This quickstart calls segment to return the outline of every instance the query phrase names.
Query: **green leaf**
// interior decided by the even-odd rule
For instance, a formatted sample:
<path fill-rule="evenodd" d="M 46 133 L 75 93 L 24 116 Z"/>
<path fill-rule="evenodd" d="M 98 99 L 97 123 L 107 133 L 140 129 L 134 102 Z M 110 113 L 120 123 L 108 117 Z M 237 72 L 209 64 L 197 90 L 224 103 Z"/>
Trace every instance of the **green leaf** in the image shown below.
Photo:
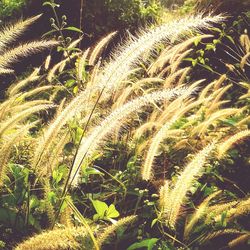
<path fill-rule="evenodd" d="M 148 250 L 152 250 L 155 245 L 159 239 L 157 238 L 149 238 L 151 239 L 147 239 L 140 241 L 142 242 L 138 242 L 133 244 L 128 248 L 126 249 L 129 250 L 133 250 L 142 248 L 146 248 Z"/>
<path fill-rule="evenodd" d="M 192 65 L 193 67 L 197 65 L 198 61 L 197 63 L 197 59 L 196 59 L 192 61 Z"/>
<path fill-rule="evenodd" d="M 48 32 L 46 32 L 46 33 L 42 35 L 42 39 L 43 38 L 49 35 L 55 33 L 53 32 L 58 32 L 58 30 L 52 30 Z"/>
<path fill-rule="evenodd" d="M 97 214 L 96 213 L 93 217 L 94 222 L 95 221 L 98 221 L 100 218 L 101 217 Z"/>
<path fill-rule="evenodd" d="M 103 173 L 96 169 L 91 167 L 86 167 L 84 170 L 84 175 L 88 176 L 91 175 L 105 175 Z"/>
<path fill-rule="evenodd" d="M 213 27 L 211 28 L 210 29 L 210 30 L 215 31 L 219 33 L 221 32 L 221 29 Z"/>
<path fill-rule="evenodd" d="M 221 226 L 226 227 L 227 225 L 226 216 L 227 218 L 227 211 L 223 211 L 225 212 L 222 212 L 221 217 Z"/>
<path fill-rule="evenodd" d="M 31 209 L 39 206 L 39 202 L 40 203 L 37 197 L 38 196 L 32 195 L 31 195 L 30 199 L 29 208 Z"/>
<path fill-rule="evenodd" d="M 194 44 L 196 46 L 198 46 L 199 42 L 200 44 L 201 38 L 199 37 L 195 39 Z"/>
<path fill-rule="evenodd" d="M 74 79 L 70 79 L 66 81 L 65 86 L 65 87 L 69 88 L 73 86 L 76 82 Z"/>
<path fill-rule="evenodd" d="M 108 209 L 106 215 L 107 218 L 115 218 L 119 217 L 120 214 L 119 213 L 116 209 L 114 205 L 112 204 L 111 204 Z"/>
<path fill-rule="evenodd" d="M 158 218 L 154 218 L 156 219 L 152 220 L 151 224 L 151 228 L 158 222 Z"/>
<path fill-rule="evenodd" d="M 234 44 L 235 44 L 235 43 L 232 37 L 228 35 L 225 36 L 225 37 Z"/>
<path fill-rule="evenodd" d="M 76 94 L 78 93 L 78 86 L 75 86 L 73 89 L 73 93 Z"/>
<path fill-rule="evenodd" d="M 104 218 L 105 213 L 108 209 L 108 205 L 104 202 L 97 200 L 92 200 L 92 203 L 98 215 L 102 218 Z"/>
<path fill-rule="evenodd" d="M 53 8 L 58 7 L 60 7 L 60 5 L 52 2 L 47 2 L 49 1 L 45 2 L 44 1 L 43 6 L 47 6 L 47 5 Z"/>
<path fill-rule="evenodd" d="M 211 44 L 207 44 L 205 50 L 209 50 L 207 51 L 211 50 L 215 51 L 216 50 L 216 46 L 214 44 L 210 43 Z"/>
<path fill-rule="evenodd" d="M 69 27 L 64 28 L 64 30 L 75 31 L 76 32 L 83 33 L 82 30 L 81 30 L 78 28 L 71 26 Z"/>

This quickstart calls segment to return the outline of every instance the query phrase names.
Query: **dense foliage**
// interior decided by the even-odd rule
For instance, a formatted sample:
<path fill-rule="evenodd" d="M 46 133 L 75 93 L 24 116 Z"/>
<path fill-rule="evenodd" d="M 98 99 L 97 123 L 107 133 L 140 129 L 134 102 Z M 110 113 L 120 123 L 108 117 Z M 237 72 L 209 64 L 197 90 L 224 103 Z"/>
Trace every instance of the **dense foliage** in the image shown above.
<path fill-rule="evenodd" d="M 15 13 L 20 11 L 22 7 L 24 7 L 26 3 L 26 0 L 2 0 L 0 3 L 0 20 L 5 17 L 13 15 Z"/>
<path fill-rule="evenodd" d="M 120 32 L 112 32 L 95 41 L 93 46 L 82 49 L 81 43 L 84 39 L 84 22 L 73 23 L 57 0 L 45 2 L 44 7 L 49 10 L 51 27 L 42 40 L 20 43 L 21 34 L 41 18 L 37 16 L 4 27 L 0 33 L 0 74 L 2 78 L 16 79 L 4 93 L 0 108 L 0 249 L 32 250 L 101 249 L 161 249 L 165 250 L 184 249 L 248 249 L 250 245 L 250 188 L 248 179 L 250 174 L 249 142 L 250 104 L 250 40 L 248 34 L 250 18 L 249 12 L 245 11 L 231 17 L 195 13 L 183 16 L 185 12 L 196 11 L 186 9 L 187 1 L 179 7 L 173 5 L 170 20 L 139 29 L 140 19 L 153 15 L 153 19 L 160 14 L 157 1 L 148 1 L 146 5 L 141 5 L 143 1 L 124 1 L 105 1 L 105 8 L 116 17 L 117 23 L 110 22 L 109 26 L 137 27 L 136 35 L 128 33 L 117 46 L 115 41 Z M 14 65 L 26 57 L 45 49 L 48 53 L 42 64 L 18 76 L 14 75 Z M 105 34 L 110 29 L 98 22 L 91 25 L 100 26 Z M 94 0 L 91 8 L 97 11 L 101 4 Z M 81 12 L 81 4 L 77 13 Z"/>

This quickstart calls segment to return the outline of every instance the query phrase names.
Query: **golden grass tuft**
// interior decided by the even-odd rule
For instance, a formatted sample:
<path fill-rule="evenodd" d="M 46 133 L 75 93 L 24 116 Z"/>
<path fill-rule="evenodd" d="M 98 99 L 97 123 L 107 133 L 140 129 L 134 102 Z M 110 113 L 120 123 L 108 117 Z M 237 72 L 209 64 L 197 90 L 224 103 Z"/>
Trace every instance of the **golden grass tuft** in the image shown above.
<path fill-rule="evenodd" d="M 98 234 L 97 240 L 98 244 L 100 247 L 101 248 L 106 241 L 110 238 L 111 238 L 114 233 L 120 228 L 127 225 L 128 224 L 130 224 L 138 217 L 133 215 L 132 216 L 128 216 L 121 219 L 120 219 L 113 224 L 109 226 L 104 229 L 104 232 L 99 235 Z"/>
<path fill-rule="evenodd" d="M 245 130 L 241 131 L 232 136 L 219 145 L 218 146 L 218 158 L 220 159 L 224 157 L 226 153 L 232 146 L 238 142 L 239 142 L 247 137 L 249 137 L 250 135 L 250 130 Z"/>
<path fill-rule="evenodd" d="M 215 143 L 211 143 L 198 153 L 194 156 L 194 158 L 184 169 L 179 175 L 178 179 L 174 186 L 174 188 L 170 191 L 170 195 L 169 200 L 167 205 L 166 203 L 166 207 L 169 212 L 167 215 L 166 223 L 172 228 L 176 227 L 177 220 L 181 207 L 187 198 L 187 193 L 193 185 L 193 184 L 197 177 L 201 175 L 201 174 L 204 169 L 204 165 L 206 162 L 207 157 L 211 154 L 215 147 Z"/>
<path fill-rule="evenodd" d="M 64 250 L 89 249 L 86 245 L 86 248 L 82 248 L 83 241 L 80 239 L 84 239 L 86 236 L 86 232 L 84 227 L 77 227 L 73 228 L 69 227 L 71 228 L 58 228 L 53 230 L 47 231 L 45 231 L 39 234 L 34 236 L 20 244 L 15 247 L 15 250 Z"/>
<path fill-rule="evenodd" d="M 25 43 L 14 48 L 6 51 L 4 51 L 4 53 L 0 55 L 0 68 L 8 68 L 12 64 L 16 62 L 21 58 L 22 58 L 49 48 L 57 45 L 58 43 L 55 41 L 32 41 L 34 42 Z"/>

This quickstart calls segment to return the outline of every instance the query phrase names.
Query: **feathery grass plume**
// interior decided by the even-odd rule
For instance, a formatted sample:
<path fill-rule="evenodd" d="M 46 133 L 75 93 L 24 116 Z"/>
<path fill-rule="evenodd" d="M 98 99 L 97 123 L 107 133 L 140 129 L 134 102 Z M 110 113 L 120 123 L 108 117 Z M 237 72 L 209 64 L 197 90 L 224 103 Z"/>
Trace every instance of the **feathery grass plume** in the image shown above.
<path fill-rule="evenodd" d="M 240 37 L 240 43 L 241 45 L 244 49 L 247 54 L 250 50 L 250 40 L 248 35 L 246 34 L 242 34 Z"/>
<path fill-rule="evenodd" d="M 71 179 L 76 181 L 75 175 L 78 175 L 79 169 L 81 165 L 84 158 L 86 157 L 90 157 L 97 148 L 103 141 L 106 136 L 115 129 L 119 127 L 126 122 L 127 117 L 132 113 L 137 111 L 138 112 L 145 106 L 149 105 L 153 101 L 158 102 L 171 99 L 177 96 L 187 94 L 187 93 L 192 94 L 187 88 L 173 88 L 175 89 L 157 91 L 137 98 L 125 104 L 121 107 L 115 110 L 105 119 L 98 126 L 94 128 L 90 135 L 82 140 L 74 162 L 72 174 Z M 76 185 L 76 182 L 73 184 Z"/>
<path fill-rule="evenodd" d="M 168 47 L 164 49 L 160 55 L 149 67 L 147 71 L 147 73 L 151 76 L 155 74 L 157 72 L 162 71 L 163 68 L 166 63 L 169 63 L 171 66 L 171 63 L 174 63 L 177 55 L 182 54 L 182 52 L 186 50 L 186 49 L 196 41 L 199 40 L 212 37 L 211 35 L 197 35 L 186 40 L 177 45 L 173 46 L 172 48 L 168 46 Z"/>
<path fill-rule="evenodd" d="M 52 174 L 54 169 L 61 160 L 61 154 L 65 146 L 70 140 L 70 136 L 69 132 L 65 132 L 64 134 L 58 136 L 59 140 L 57 141 L 55 141 L 55 145 L 46 156 L 46 160 L 41 163 L 45 166 L 44 167 L 43 169 L 39 169 L 39 174 L 45 175 L 49 173 Z"/>
<path fill-rule="evenodd" d="M 218 145 L 218 158 L 220 159 L 224 157 L 226 152 L 236 143 L 245 138 L 249 136 L 250 136 L 250 130 L 245 130 L 241 131 L 232 136 L 224 142 Z"/>
<path fill-rule="evenodd" d="M 55 90 L 63 89 L 63 86 L 59 85 L 46 85 L 44 86 L 38 87 L 29 91 L 25 92 L 20 95 L 20 99 L 21 98 L 25 99 L 38 94 L 41 93 L 46 93 L 46 91 L 54 89 Z"/>
<path fill-rule="evenodd" d="M 151 130 L 152 130 L 153 127 L 157 127 L 156 128 L 160 127 L 161 124 L 157 122 L 150 122 L 152 121 L 148 122 L 142 125 L 137 129 L 136 130 L 133 137 L 135 138 L 133 139 L 138 139 L 146 132 L 144 131 Z"/>
<path fill-rule="evenodd" d="M 114 32 L 113 32 L 109 34 L 99 41 L 92 51 L 90 56 L 89 59 L 89 64 L 91 65 L 95 65 L 97 60 L 102 52 L 105 48 L 106 46 L 110 41 L 117 33 L 117 31 L 116 31 Z"/>
<path fill-rule="evenodd" d="M 73 226 L 72 217 L 72 211 L 67 205 L 67 208 L 66 206 L 60 214 L 60 224 L 62 224 L 66 227 L 70 228 L 71 227 L 75 227 Z"/>
<path fill-rule="evenodd" d="M 44 178 L 43 180 L 44 194 L 45 205 L 46 213 L 47 214 L 49 223 L 52 224 L 55 219 L 55 211 L 53 205 L 52 206 L 50 197 L 51 191 L 51 189 L 50 182 L 48 178 Z"/>
<path fill-rule="evenodd" d="M 0 158 L 0 188 L 3 184 L 3 183 L 6 171 L 7 165 L 11 155 L 11 151 L 15 144 L 19 143 L 22 138 L 27 135 L 28 131 L 38 123 L 36 122 L 34 122 L 23 126 L 19 129 L 13 135 L 2 139 L 0 146 L 1 153 Z"/>
<path fill-rule="evenodd" d="M 188 105 L 186 108 L 187 109 L 183 108 L 175 112 L 173 116 L 171 117 L 169 121 L 167 121 L 155 135 L 153 138 L 148 151 L 147 154 L 145 161 L 142 167 L 141 172 L 142 179 L 148 181 L 152 179 L 153 177 L 153 172 L 152 170 L 153 166 L 153 162 L 158 150 L 161 143 L 168 135 L 168 131 L 173 124 L 175 122 L 185 113 L 190 110 L 189 109 L 193 107 Z M 195 87 L 203 81 L 197 81 L 189 87 L 189 93 L 188 95 L 188 92 L 188 91 L 178 98 L 175 102 L 177 101 L 181 101 L 180 105 L 184 99 L 188 97 L 190 93 L 191 95 L 192 91 L 195 91 Z M 164 112 L 167 116 L 169 112 L 170 114 L 171 108 L 169 110 L 168 107 Z M 164 116 L 159 118 L 161 122 L 164 122 L 163 117 L 167 118 Z M 177 109 L 179 105 L 175 105 L 173 101 L 173 107 Z M 171 107 L 171 103 L 169 106 Z"/>
<path fill-rule="evenodd" d="M 188 101 L 190 100 L 183 98 L 177 98 L 177 99 L 171 102 L 166 102 L 163 110 L 164 111 L 160 110 L 161 111 L 155 110 L 150 117 L 150 122 L 155 121 L 162 125 L 164 124 L 175 114 L 184 106 L 188 105 Z"/>
<path fill-rule="evenodd" d="M 156 134 L 153 138 L 148 151 L 147 154 L 145 161 L 142 167 L 141 174 L 142 179 L 148 181 L 152 179 L 153 177 L 153 172 L 152 170 L 153 166 L 153 162 L 157 153 L 159 146 L 163 139 L 165 139 L 167 135 L 167 132 L 173 124 L 179 117 L 180 116 L 175 115 L 170 121 L 164 124 L 161 128 Z"/>
<path fill-rule="evenodd" d="M 161 216 L 164 218 L 167 213 L 168 215 L 169 211 L 167 211 L 167 209 L 166 205 L 169 201 L 169 192 L 170 194 L 169 182 L 165 180 L 164 183 L 165 184 L 161 186 L 159 190 L 159 206 L 161 210 Z"/>
<path fill-rule="evenodd" d="M 219 110 L 218 111 L 214 113 L 207 119 L 206 120 L 195 127 L 194 128 L 191 133 L 193 135 L 197 133 L 200 135 L 205 133 L 205 132 L 211 124 L 212 124 L 223 118 L 242 112 L 243 109 L 233 108 L 229 108 L 225 109 Z"/>
<path fill-rule="evenodd" d="M 184 58 L 190 54 L 191 51 L 192 53 L 193 49 L 190 49 L 185 51 L 180 55 L 179 54 L 178 58 L 175 58 L 175 62 L 174 60 L 170 65 L 171 66 L 170 71 L 172 74 L 177 71 L 177 70 L 180 66 L 180 65 L 183 61 Z"/>
<path fill-rule="evenodd" d="M 221 230 L 215 231 L 213 232 L 208 234 L 200 239 L 199 242 L 203 244 L 204 243 L 210 241 L 210 240 L 223 235 L 228 234 L 234 234 L 232 235 L 236 234 L 241 235 L 239 234 L 244 234 L 244 232 L 234 229 L 223 229 L 225 230 Z"/>
<path fill-rule="evenodd" d="M 86 60 L 87 57 L 89 53 L 90 49 L 88 47 L 88 49 L 84 51 L 82 55 L 80 56 L 79 57 L 76 62 L 76 73 L 78 81 L 81 82 L 83 79 L 83 73 L 85 68 Z"/>
<path fill-rule="evenodd" d="M 71 55 L 65 59 L 54 65 L 50 71 L 49 71 L 47 76 L 47 80 L 51 83 L 56 75 L 57 70 L 58 71 L 61 72 L 64 68 L 68 62 L 69 62 L 76 57 L 79 56 L 80 53 L 75 53 Z"/>
<path fill-rule="evenodd" d="M 224 18 L 220 15 L 215 17 L 207 16 L 203 18 L 200 16 L 192 16 L 170 22 L 157 27 L 152 30 L 147 30 L 141 31 L 137 38 L 132 38 L 126 42 L 114 53 L 109 62 L 104 65 L 103 71 L 97 77 L 97 81 L 98 83 L 96 87 L 102 92 L 102 98 L 106 98 L 115 91 L 122 87 L 122 82 L 127 78 L 132 67 L 134 67 L 145 51 L 152 51 L 156 45 L 160 42 L 164 40 L 170 42 L 176 41 L 180 35 L 190 35 L 189 31 L 194 30 L 198 30 L 203 27 L 207 27 L 210 26 L 210 22 L 218 22 Z"/>
<path fill-rule="evenodd" d="M 33 167 L 36 168 L 38 167 L 39 163 L 43 162 L 44 159 L 46 159 L 47 155 L 50 151 L 52 145 L 54 145 L 54 141 L 60 131 L 60 129 L 66 124 L 64 123 L 72 118 L 71 113 L 72 109 L 74 109 L 77 111 L 77 106 L 79 108 L 78 111 L 73 113 L 76 115 L 76 114 L 81 111 L 81 105 L 80 108 L 78 103 L 81 103 L 81 96 L 77 96 L 79 97 L 76 97 L 72 100 L 70 105 L 66 106 L 61 112 L 57 112 L 57 115 L 54 120 L 49 126 L 43 135 L 39 138 L 38 145 L 34 153 L 34 156 L 32 162 Z M 87 107 L 85 105 L 85 111 L 87 111 Z"/>
<path fill-rule="evenodd" d="M 23 21 L 19 21 L 16 23 L 12 25 L 10 25 L 4 28 L 0 33 L 0 51 L 1 51 L 6 48 L 7 45 L 12 42 L 16 40 L 26 29 L 29 26 L 38 19 L 41 15 L 37 15 L 39 16 L 32 17 Z"/>
<path fill-rule="evenodd" d="M 40 70 L 40 68 L 35 68 L 34 70 L 28 77 L 23 80 L 22 80 L 15 84 L 12 84 L 8 90 L 8 92 L 7 92 L 9 96 L 12 96 L 16 94 L 28 84 L 33 82 L 39 79 L 40 78 L 39 74 Z"/>
<path fill-rule="evenodd" d="M 5 75 L 3 74 L 7 75 L 5 74 L 10 74 L 14 73 L 14 70 L 10 69 L 2 68 L 0 68 L 0 75 Z"/>
<path fill-rule="evenodd" d="M 194 30 L 198 30 L 209 27 L 211 22 L 215 23 L 223 20 L 224 18 L 220 15 L 212 17 L 213 16 L 207 16 L 203 17 L 200 15 L 192 16 L 173 21 L 169 23 L 163 24 L 151 30 L 142 30 L 137 38 L 131 37 L 131 41 L 126 42 L 124 45 L 117 49 L 109 63 L 104 67 L 104 71 L 100 75 L 99 80 L 99 84 L 100 89 L 106 88 L 106 91 L 108 91 L 119 88 L 119 83 L 123 80 L 128 76 L 127 74 L 130 70 L 137 62 L 144 52 L 152 50 L 156 44 L 164 40 L 172 42 L 178 39 L 179 36 L 184 34 L 188 35 L 188 31 Z"/>
<path fill-rule="evenodd" d="M 230 221 L 240 216 L 246 215 L 246 214 L 250 213 L 250 198 L 248 198 L 248 199 L 240 201 L 236 206 L 237 207 L 234 207 L 228 210 L 226 216 L 228 221 Z"/>
<path fill-rule="evenodd" d="M 16 114 L 12 116 L 8 119 L 7 120 L 0 123 L 0 137 L 2 136 L 5 131 L 12 128 L 19 122 L 25 119 L 32 114 L 40 111 L 48 109 L 53 107 L 53 105 L 43 104 L 45 105 L 40 104 L 42 105 L 37 105 L 33 107 L 31 107 Z"/>
<path fill-rule="evenodd" d="M 30 55 L 41 51 L 57 45 L 59 43 L 55 41 L 34 41 L 32 42 L 25 43 L 14 48 L 6 51 L 4 51 L 4 53 L 0 55 L 0 67 L 4 68 L 8 68 L 11 64 L 17 61 L 22 57 L 25 57 Z"/>
<path fill-rule="evenodd" d="M 222 83 L 227 79 L 227 75 L 226 74 L 222 74 L 224 75 L 221 75 L 219 79 L 214 83 L 214 90 L 216 90 L 220 88 Z"/>
<path fill-rule="evenodd" d="M 17 97 L 12 97 L 10 98 L 9 98 L 2 103 L 0 103 L 0 121 L 2 121 L 6 115 L 10 114 L 8 113 L 11 107 L 16 106 L 18 102 L 17 103 L 17 99 L 16 101 Z"/>
<path fill-rule="evenodd" d="M 22 102 L 19 104 L 14 105 L 8 109 L 8 114 L 6 115 L 12 115 L 17 113 L 28 109 L 29 108 L 39 105 L 47 104 L 51 104 L 52 103 L 46 100 L 41 100 L 39 99 L 37 100 Z"/>
<path fill-rule="evenodd" d="M 48 55 L 45 61 L 44 68 L 46 70 L 48 70 L 51 62 L 51 55 Z"/>
<path fill-rule="evenodd" d="M 240 100 L 245 99 L 250 97 L 250 88 L 249 83 L 245 82 L 241 82 L 239 83 L 240 85 L 241 86 L 248 91 L 247 92 L 247 93 L 244 94 L 240 96 L 239 100 L 240 98 Z"/>
<path fill-rule="evenodd" d="M 174 149 L 177 150 L 179 150 L 183 148 L 187 148 L 187 145 L 191 145 L 189 144 L 189 140 L 187 139 L 183 139 L 181 140 L 174 145 Z"/>
<path fill-rule="evenodd" d="M 191 71 L 191 67 L 186 67 L 184 72 L 183 73 L 180 77 L 177 83 L 177 86 L 181 86 L 185 82 L 189 72 Z"/>
<path fill-rule="evenodd" d="M 15 247 L 15 250 L 50 250 L 67 250 L 86 249 L 84 250 L 91 249 L 87 247 L 89 246 L 84 247 L 83 243 L 84 239 L 86 236 L 86 231 L 84 227 L 78 227 L 70 228 L 72 227 L 68 228 L 60 228 L 48 231 L 45 231 L 28 239 L 22 243 L 21 243 Z"/>
<path fill-rule="evenodd" d="M 100 247 L 101 248 L 106 241 L 110 238 L 111 238 L 115 231 L 116 231 L 121 227 L 126 226 L 124 225 L 130 224 L 138 217 L 136 216 L 128 216 L 121 219 L 120 219 L 113 224 L 105 228 L 103 233 L 98 236 L 97 239 L 98 243 Z"/>
<path fill-rule="evenodd" d="M 60 217 L 60 224 L 62 224 L 66 227 L 70 228 L 74 227 L 72 220 L 72 212 L 71 210 L 68 206 L 64 208 L 62 212 L 61 210 Z"/>
<path fill-rule="evenodd" d="M 185 201 L 187 198 L 187 193 L 193 185 L 194 181 L 201 175 L 203 170 L 204 170 L 204 167 L 203 167 L 206 162 L 207 158 L 215 148 L 215 141 L 207 146 L 202 150 L 194 156 L 194 158 L 184 169 L 180 174 L 176 183 L 174 187 L 170 192 L 170 196 L 169 201 L 167 205 L 167 209 L 169 212 L 168 218 L 167 218 L 166 222 L 171 228 L 175 228 L 178 216 L 182 205 Z"/>
<path fill-rule="evenodd" d="M 238 122 L 236 123 L 236 127 L 242 126 L 244 124 L 248 124 L 250 120 L 250 115 L 244 118 Z"/>
<path fill-rule="evenodd" d="M 245 211 L 248 212 L 249 208 L 249 201 L 250 199 L 246 200 L 237 200 L 212 206 L 208 208 L 206 221 L 209 222 L 212 217 L 213 219 L 213 221 L 217 222 L 221 220 L 221 215 L 224 211 L 228 211 L 226 213 L 226 220 L 229 221 L 230 217 L 232 220 L 232 214 L 237 210 L 237 206 L 242 204 L 244 205 L 243 208 L 247 210 Z M 239 215 L 241 215 L 240 213 Z M 237 217 L 236 215 L 235 217 Z"/>
<path fill-rule="evenodd" d="M 219 101 L 221 98 L 225 93 L 226 92 L 234 85 L 232 84 L 229 85 L 225 87 L 221 88 L 221 90 L 213 99 L 210 105 L 206 111 L 206 115 L 209 115 L 213 113 L 220 105 L 218 105 Z M 223 101 L 222 105 L 224 103 Z"/>
<path fill-rule="evenodd" d="M 244 243 L 248 240 L 250 239 L 250 233 L 246 233 L 244 234 L 239 236 L 229 242 L 228 245 L 229 248 L 235 248 L 235 247 Z"/>
<path fill-rule="evenodd" d="M 249 52 L 244 56 L 242 58 L 240 64 L 241 69 L 244 70 L 245 65 L 248 65 L 249 67 L 250 63 L 249 64 L 248 60 L 250 57 L 250 52 Z"/>
<path fill-rule="evenodd" d="M 62 64 L 66 61 L 68 61 L 71 59 L 67 58 L 63 60 L 53 66 L 52 69 L 48 72 L 47 79 L 50 84 L 55 76 L 56 72 L 59 68 L 61 65 Z"/>
<path fill-rule="evenodd" d="M 203 101 L 206 100 L 206 99 L 203 100 L 198 100 L 189 102 L 191 103 L 185 102 L 183 102 L 183 104 L 181 106 L 174 104 L 177 105 L 175 106 L 180 108 L 180 110 L 178 110 L 178 114 L 179 116 L 183 115 L 193 109 L 197 107 L 201 104 L 202 104 Z M 168 119 L 169 119 L 169 115 L 167 111 L 166 113 L 165 110 L 160 117 L 159 116 L 158 122 L 162 124 L 163 123 Z M 172 105 L 174 102 L 171 104 Z"/>
<path fill-rule="evenodd" d="M 250 88 L 247 93 L 243 95 L 239 98 L 240 100 L 245 99 L 250 97 Z"/>
<path fill-rule="evenodd" d="M 218 216 L 224 211 L 226 211 L 233 207 L 234 207 L 240 202 L 238 201 L 232 201 L 230 202 L 229 202 L 221 204 L 217 204 L 209 207 L 207 211 L 207 215 L 208 219 L 211 215 L 211 217 L 216 217 L 218 214 Z"/>
<path fill-rule="evenodd" d="M 149 84 L 158 83 L 162 83 L 165 81 L 163 80 L 164 79 L 151 77 L 152 78 L 144 78 L 139 80 L 135 82 L 131 82 L 131 86 L 128 87 L 119 92 L 120 91 L 117 91 L 113 99 L 114 103 L 112 107 L 113 108 L 117 108 L 123 105 L 128 98 L 133 93 L 137 90 L 142 90 L 145 94 L 145 92 L 142 88 L 142 86 L 148 83 Z"/>
<path fill-rule="evenodd" d="M 204 100 L 204 102 L 202 106 L 196 113 L 197 117 L 199 115 L 205 114 L 206 110 L 210 107 L 211 103 L 211 102 L 217 95 L 221 90 L 222 89 L 217 89 L 219 90 L 213 90 L 208 94 L 206 95 L 202 95 L 204 93 L 202 93 L 203 91 L 201 92 L 198 99 L 200 100 Z M 213 85 L 210 85 L 212 83 L 209 84 L 207 84 L 211 86 L 210 89 Z M 203 97 L 204 98 L 201 98 L 201 94 Z M 212 82 L 213 83 L 216 83 L 214 82 L 216 81 Z"/>
<path fill-rule="evenodd" d="M 175 72 L 172 73 L 165 79 L 164 84 L 164 88 L 168 88 L 171 87 L 172 84 L 177 82 L 178 77 L 182 75 L 186 70 L 185 68 L 181 69 L 180 69 Z"/>
<path fill-rule="evenodd" d="M 101 60 L 99 60 L 94 67 L 91 73 L 89 81 L 87 83 L 86 88 L 90 88 L 88 87 L 93 86 L 96 84 L 96 78 L 98 75 L 101 65 Z"/>
<path fill-rule="evenodd" d="M 188 223 L 185 225 L 184 232 L 184 238 L 188 238 L 189 235 L 194 226 L 199 220 L 199 219 L 205 215 L 209 205 L 209 202 L 214 198 L 219 195 L 222 191 L 220 190 L 216 192 L 215 192 L 210 195 L 202 202 L 191 216 L 189 219 Z"/>
<path fill-rule="evenodd" d="M 104 95 L 106 94 L 110 95 L 115 89 L 119 89 L 122 81 L 127 77 L 144 52 L 153 49 L 155 45 L 164 40 L 168 40 L 168 41 L 174 37 L 176 38 L 181 35 L 186 34 L 187 31 L 203 29 L 212 25 L 209 23 L 214 23 L 222 21 L 224 18 L 220 15 L 214 17 L 210 16 L 203 17 L 199 15 L 197 16 L 192 16 L 161 25 L 152 30 L 147 29 L 141 32 L 137 38 L 132 38 L 119 48 L 109 61 L 104 65 L 103 69 L 96 77 L 96 84 L 88 88 L 71 101 L 58 117 L 50 125 L 45 133 L 44 138 L 39 144 L 37 152 L 35 154 L 35 165 L 38 162 L 41 155 L 46 149 L 47 145 L 51 143 L 52 139 L 57 136 L 57 134 L 60 130 L 68 121 L 81 112 L 85 110 L 85 105 L 91 93 L 102 90 Z"/>
<path fill-rule="evenodd" d="M 204 88 L 203 89 L 200 93 L 199 95 L 199 99 L 204 99 L 212 88 L 213 88 L 216 82 L 217 81 L 214 81 L 210 83 Z"/>

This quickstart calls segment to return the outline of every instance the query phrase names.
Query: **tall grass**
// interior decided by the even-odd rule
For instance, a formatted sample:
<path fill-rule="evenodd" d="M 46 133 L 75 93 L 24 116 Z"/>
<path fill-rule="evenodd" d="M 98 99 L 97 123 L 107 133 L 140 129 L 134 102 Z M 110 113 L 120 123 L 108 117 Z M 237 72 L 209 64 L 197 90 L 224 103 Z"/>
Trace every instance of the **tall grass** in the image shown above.
<path fill-rule="evenodd" d="M 225 203 L 211 204 L 223 193 L 217 190 L 204 199 L 192 214 L 185 213 L 185 208 L 190 206 L 189 199 L 194 188 L 205 171 L 207 164 L 226 159 L 228 150 L 239 141 L 248 137 L 246 101 L 249 95 L 241 95 L 238 107 L 233 106 L 227 96 L 232 86 L 225 75 L 206 85 L 204 79 L 193 82 L 189 80 L 190 67 L 183 68 L 183 59 L 192 53 L 192 45 L 196 40 L 210 39 L 211 35 L 201 35 L 202 31 L 223 20 L 223 16 L 206 16 L 196 15 L 177 20 L 151 28 L 141 30 L 135 38 L 131 34 L 109 58 L 102 62 L 100 55 L 103 49 L 116 33 L 112 33 L 102 39 L 94 48 L 75 52 L 74 48 L 81 40 L 73 41 L 69 46 L 69 53 L 57 64 L 51 66 L 51 55 L 47 58 L 43 70 L 47 73 L 43 74 L 41 68 L 37 68 L 27 77 L 11 86 L 7 92 L 7 97 L 0 105 L 0 146 L 2 153 L 0 160 L 0 186 L 3 187 L 8 175 L 8 163 L 16 162 L 13 150 L 21 142 L 32 142 L 26 165 L 36 176 L 31 188 L 42 188 L 44 207 L 51 230 L 44 231 L 19 244 L 15 249 L 78 249 L 86 243 L 85 249 L 99 249 L 113 238 L 116 232 L 120 233 L 137 218 L 147 223 L 143 216 L 128 215 L 143 210 L 142 200 L 145 190 L 140 190 L 134 209 L 128 208 L 121 219 L 108 218 L 108 211 L 103 212 L 103 219 L 96 221 L 92 216 L 88 202 L 107 189 L 105 179 L 107 175 L 112 188 L 118 183 L 131 189 L 130 183 L 134 181 L 134 185 L 153 185 L 160 181 L 159 199 L 153 205 L 159 232 L 181 245 L 192 244 L 192 230 L 202 221 L 210 226 L 220 221 L 222 210 L 228 209 L 225 219 L 230 223 L 235 219 L 249 212 L 249 198 Z M 18 46 L 8 51 L 0 50 L 0 74 L 12 73 L 11 65 L 22 57 L 41 49 L 56 45 L 55 41 L 37 41 Z M 5 47 L 23 32 L 21 31 L 38 18 L 35 17 L 5 29 L 0 35 L 5 37 L 0 44 L 0 49 Z M 106 156 L 107 151 L 119 151 L 119 146 L 124 143 L 128 149 L 135 147 L 129 152 L 118 152 L 125 155 L 131 154 L 135 165 L 131 174 L 131 161 L 127 165 L 121 162 L 122 168 L 115 166 L 120 157 Z M 73 197 L 89 179 L 98 186 L 101 182 L 102 191 L 95 191 L 100 187 L 92 187 L 91 193 L 87 193 L 84 202 L 77 200 L 75 206 Z M 201 235 L 195 240 L 202 242 L 226 233 L 239 232 L 233 228 L 217 231 L 208 236 Z M 74 91 L 60 82 L 61 77 L 68 69 L 75 84 Z M 99 199 L 128 202 L 126 194 L 123 201 L 119 200 L 118 189 L 113 189 Z M 99 160 L 108 161 L 107 170 L 94 164 Z M 55 112 L 46 115 L 46 119 L 35 115 L 53 108 Z M 179 166 L 174 170 L 173 164 L 177 153 Z M 229 118 L 237 120 L 232 126 L 228 125 Z M 248 238 L 247 233 L 244 238 L 237 238 L 231 244 Z M 184 244 L 171 233 L 182 236 Z M 93 68 L 88 72 L 84 69 L 89 63 Z M 34 127 L 38 130 L 33 134 L 29 131 Z M 65 96 L 60 96 L 59 90 L 65 91 Z M 129 195 L 135 195 L 136 191 L 129 190 Z M 181 233 L 177 229 L 184 224 Z M 81 208 L 86 208 L 83 216 Z M 244 58 L 243 67 L 248 61 Z M 119 208 L 124 212 L 122 204 Z M 211 215 L 216 216 L 211 221 Z M 60 172 L 60 167 L 65 169 Z"/>

